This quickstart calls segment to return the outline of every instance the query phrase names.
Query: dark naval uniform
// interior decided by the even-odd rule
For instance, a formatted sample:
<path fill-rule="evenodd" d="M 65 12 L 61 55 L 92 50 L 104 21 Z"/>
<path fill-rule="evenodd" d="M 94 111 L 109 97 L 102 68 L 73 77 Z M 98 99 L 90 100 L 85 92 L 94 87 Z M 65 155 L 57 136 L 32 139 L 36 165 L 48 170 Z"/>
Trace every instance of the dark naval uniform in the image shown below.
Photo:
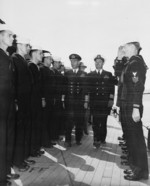
<path fill-rule="evenodd" d="M 16 91 L 15 95 L 17 96 L 15 98 L 17 103 L 18 109 L 16 112 L 16 132 L 15 141 L 14 160 L 14 165 L 18 166 L 18 167 L 22 164 L 25 159 L 29 157 L 30 138 L 31 126 L 31 110 L 30 112 L 31 106 L 31 92 L 32 78 L 31 73 L 28 66 L 26 61 L 25 60 L 21 55 L 17 54 L 13 54 L 13 56 L 12 57 L 15 68 L 15 77 L 16 83 L 15 81 L 16 88 L 15 86 Z"/>
<path fill-rule="evenodd" d="M 41 86 L 42 98 L 44 98 L 46 102 L 46 105 L 44 109 L 43 107 L 43 129 L 42 142 L 42 146 L 47 147 L 51 146 L 50 145 L 50 141 L 52 140 L 53 136 L 53 125 L 55 125 L 54 120 L 54 87 L 55 83 L 54 72 L 49 68 L 43 65 L 41 67 L 40 65 L 41 77 Z"/>
<path fill-rule="evenodd" d="M 64 95 L 65 89 L 65 81 L 64 77 L 58 70 L 54 69 L 53 68 L 55 80 L 54 93 L 54 124 L 53 128 L 54 140 L 56 140 L 60 137 L 59 136 L 64 134 L 63 117 L 64 112 L 63 108 L 62 95 Z"/>
<path fill-rule="evenodd" d="M 121 95 L 123 87 L 122 77 L 124 73 L 127 63 L 127 58 L 125 57 L 123 57 L 122 60 L 118 60 L 116 57 L 115 61 L 115 65 L 113 66 L 116 79 L 118 79 L 118 83 L 117 81 L 116 84 L 118 87 L 117 97 L 116 106 L 118 106 L 120 110 L 119 111 L 119 120 L 121 123 L 123 135 L 122 136 L 123 139 L 126 140 L 125 134 L 126 128 L 125 119 L 125 115 L 123 110 L 124 104 L 124 99 Z"/>
<path fill-rule="evenodd" d="M 93 115 L 93 125 L 94 137 L 94 141 L 100 142 L 98 141 L 104 142 L 106 138 L 107 132 L 107 125 L 106 127 L 107 121 L 107 117 L 110 113 L 111 108 L 109 107 L 108 106 L 109 101 L 110 99 L 110 95 L 113 95 L 114 93 L 114 86 L 112 82 L 113 78 L 112 79 L 112 75 L 110 72 L 103 70 L 102 70 L 101 74 L 96 71 L 96 70 L 92 72 L 88 74 L 89 81 L 88 79 L 89 85 L 90 103 L 91 114 Z"/>
<path fill-rule="evenodd" d="M 28 64 L 30 70 L 32 74 L 33 80 L 33 82 L 31 92 L 31 120 L 32 124 L 31 135 L 31 147 L 30 145 L 31 154 L 32 156 L 36 156 L 38 151 L 40 150 L 41 144 L 42 126 L 42 101 L 41 84 L 41 73 L 39 68 L 37 65 L 30 61 Z"/>
<path fill-rule="evenodd" d="M 14 85 L 13 78 L 12 63 L 8 55 L 1 49 L 0 50 L 0 184 L 1 186 L 5 186 L 6 184 L 6 175 L 11 173 L 12 159 L 13 152 L 14 132 L 15 127 L 14 124 L 14 110 Z"/>
<path fill-rule="evenodd" d="M 65 99 L 66 117 L 67 121 L 66 122 L 66 126 L 65 131 L 66 129 L 66 133 L 65 138 L 66 136 L 66 142 L 70 143 L 71 141 L 71 135 L 73 127 L 75 126 L 75 139 L 77 143 L 80 142 L 83 134 L 84 118 L 84 104 L 86 92 L 86 85 L 85 78 L 82 77 L 83 72 L 81 71 L 77 71 L 77 73 L 74 73 L 73 70 L 69 70 L 69 71 L 65 73 L 66 79 L 66 94 Z"/>
<path fill-rule="evenodd" d="M 144 138 L 142 126 L 142 121 L 135 122 L 132 118 L 133 107 L 134 108 L 138 108 L 140 112 L 141 117 L 142 117 L 143 111 L 142 96 L 143 98 L 144 87 L 146 76 L 146 66 L 142 56 L 138 55 L 136 56 L 132 56 L 129 61 L 124 72 L 124 74 L 122 80 L 123 84 L 122 95 L 120 95 L 124 98 L 125 102 L 124 107 L 124 111 L 126 122 L 126 133 L 127 145 L 129 153 L 130 163 L 134 168 L 134 172 L 136 177 L 135 179 L 146 178 L 147 180 L 149 172 L 148 169 L 148 164 L 146 148 L 145 140 Z"/>

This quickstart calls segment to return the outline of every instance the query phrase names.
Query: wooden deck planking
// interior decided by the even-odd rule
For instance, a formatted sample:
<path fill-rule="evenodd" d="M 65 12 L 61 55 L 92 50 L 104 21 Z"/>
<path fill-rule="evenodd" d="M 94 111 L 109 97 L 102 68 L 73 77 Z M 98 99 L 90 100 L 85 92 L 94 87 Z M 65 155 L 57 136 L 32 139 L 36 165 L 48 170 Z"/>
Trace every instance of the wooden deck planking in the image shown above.
<path fill-rule="evenodd" d="M 93 149 L 93 133 L 91 129 L 89 135 L 83 137 L 83 143 L 81 146 L 77 146 L 74 141 L 74 135 L 73 138 L 73 144 L 71 148 L 67 149 L 60 150 L 59 147 L 65 147 L 62 141 L 59 145 L 51 149 L 46 149 L 46 154 L 39 158 L 34 159 L 36 160 L 36 164 L 30 168 L 30 170 L 21 174 L 20 180 L 16 182 L 12 182 L 12 186 L 65 186 L 63 185 L 70 186 L 145 186 L 150 185 L 150 180 L 146 181 L 135 182 L 131 182 L 124 179 L 123 171 L 125 167 L 120 164 L 121 149 L 118 145 L 117 137 L 122 134 L 120 126 L 116 119 L 111 116 L 108 119 L 108 135 L 106 140 L 107 144 L 102 146 L 98 149 Z M 147 135 L 146 129 L 144 129 L 144 134 Z M 14 172 L 17 172 L 16 168 Z"/>
<path fill-rule="evenodd" d="M 88 141 L 86 141 L 83 149 L 82 147 L 80 146 L 75 146 L 77 145 L 73 144 L 74 149 L 71 150 L 71 147 L 69 150 L 65 151 L 63 151 L 63 155 L 67 164 L 69 166 L 70 166 L 69 163 L 73 163 L 75 164 L 71 166 L 73 167 L 77 166 L 78 162 L 74 161 L 72 158 L 72 156 L 76 157 L 73 154 L 74 152 L 82 150 L 81 151 L 85 150 L 84 149 L 85 148 L 90 149 L 88 148 L 89 144 Z M 57 180 L 58 184 L 59 183 L 59 179 L 60 180 L 62 181 L 63 179 L 63 177 L 61 176 L 63 174 L 64 174 L 65 171 L 66 173 L 65 167 L 63 170 L 59 169 L 61 170 L 59 171 L 57 166 L 56 165 L 54 170 L 53 168 L 53 173 L 50 175 L 48 177 L 48 181 L 47 178 L 43 179 L 43 175 L 40 176 L 42 176 L 42 180 L 40 182 L 43 181 L 43 180 L 45 181 L 44 182 L 48 182 L 49 179 L 50 180 Z M 59 155 L 55 157 L 59 160 L 59 164 L 61 165 L 61 163 L 63 168 L 63 166 L 66 167 L 64 166 L 65 162 L 64 164 L 64 159 L 63 159 L 61 151 L 59 149 Z M 39 178 L 35 181 L 39 183 L 39 179 Z M 61 178 L 61 180 L 60 178 L 60 176 L 62 177 Z M 42 183 L 42 184 L 43 185 L 45 183 Z M 67 175 L 63 176 L 65 177 Z M 64 144 L 59 144 L 62 145 Z M 80 165 L 81 167 L 81 164 Z M 45 175 L 44 176 L 45 178 Z M 55 184 L 55 181 L 54 182 Z"/>

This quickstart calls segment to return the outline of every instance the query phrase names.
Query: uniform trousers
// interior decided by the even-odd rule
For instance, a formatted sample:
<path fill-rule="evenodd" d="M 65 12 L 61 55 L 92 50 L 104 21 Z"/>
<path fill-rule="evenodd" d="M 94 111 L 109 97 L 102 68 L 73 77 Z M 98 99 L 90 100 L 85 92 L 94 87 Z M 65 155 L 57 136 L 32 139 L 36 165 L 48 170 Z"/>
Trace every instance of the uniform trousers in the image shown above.
<path fill-rule="evenodd" d="M 30 107 L 30 96 L 26 96 L 29 94 L 25 93 L 27 94 L 22 94 L 18 100 L 18 110 L 16 113 L 16 129 L 15 142 L 14 159 L 14 164 L 17 166 L 21 165 L 24 160 L 29 157 L 29 152 L 31 133 L 31 124 Z"/>
<path fill-rule="evenodd" d="M 125 110 L 125 101 L 120 101 L 120 111 L 119 115 L 122 129 L 123 135 L 123 137 L 126 141 L 126 125 L 125 120 L 126 122 L 125 116 L 125 112 L 124 114 Z"/>
<path fill-rule="evenodd" d="M 10 97 L 5 94 L 5 96 L 0 96 L 0 186 L 5 186 L 6 184 L 6 175 L 9 174 L 10 174 L 12 164 L 12 160 L 14 140 L 14 126 L 14 106 L 13 101 Z"/>
<path fill-rule="evenodd" d="M 66 110 L 66 119 L 65 134 L 66 142 L 71 142 L 72 138 L 71 140 L 71 134 L 74 127 L 75 127 L 75 138 L 76 142 L 80 142 L 82 138 L 83 134 L 84 120 L 85 111 L 84 108 L 84 104 L 82 100 L 75 99 L 77 100 L 69 99 L 71 100 L 66 100 L 65 108 Z"/>
<path fill-rule="evenodd" d="M 42 114 L 42 121 L 43 125 L 42 130 L 42 146 L 45 147 L 50 147 L 50 141 L 52 140 L 53 136 L 53 131 L 54 119 L 53 121 L 54 115 L 54 104 L 52 100 L 47 98 L 46 99 L 46 105 L 43 109 Z"/>
<path fill-rule="evenodd" d="M 126 133 L 127 145 L 129 152 L 130 157 L 132 161 L 131 162 L 134 167 L 135 171 L 137 171 L 137 175 L 139 173 L 141 174 L 148 175 L 148 163 L 146 147 L 145 141 L 143 133 L 142 123 L 141 119 L 139 122 L 134 122 L 134 119 L 133 121 L 132 116 L 133 106 L 127 103 L 124 109 L 125 109 L 126 127 Z M 142 105 L 140 108 L 140 113 L 142 118 L 142 116 L 143 110 Z"/>
<path fill-rule="evenodd" d="M 93 121 L 92 126 L 94 134 L 94 141 L 99 141 L 104 142 L 106 138 L 107 134 L 107 118 L 110 111 L 110 108 L 108 108 L 108 104 L 103 102 L 102 101 L 102 105 L 99 101 L 96 101 L 92 102 L 96 104 L 91 105 L 91 112 L 93 116 Z"/>
<path fill-rule="evenodd" d="M 54 140 L 58 140 L 59 136 L 62 132 L 63 128 L 62 130 L 62 114 L 63 110 L 61 98 L 60 99 L 56 99 L 55 101 L 54 108 L 54 116 L 53 131 L 53 138 Z"/>
<path fill-rule="evenodd" d="M 37 100 L 31 100 L 32 104 L 31 102 L 31 136 L 30 149 L 30 153 L 31 155 L 35 155 L 38 150 L 39 152 L 41 145 L 42 129 L 42 107 L 40 98 Z"/>

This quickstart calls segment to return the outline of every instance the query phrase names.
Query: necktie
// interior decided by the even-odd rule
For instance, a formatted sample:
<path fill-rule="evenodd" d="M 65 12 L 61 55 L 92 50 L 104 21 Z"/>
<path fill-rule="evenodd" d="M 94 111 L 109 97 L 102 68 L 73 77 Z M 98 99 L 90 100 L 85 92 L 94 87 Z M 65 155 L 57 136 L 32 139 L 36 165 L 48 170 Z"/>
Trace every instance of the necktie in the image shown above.
<path fill-rule="evenodd" d="M 100 69 L 98 72 L 98 75 L 100 75 Z"/>

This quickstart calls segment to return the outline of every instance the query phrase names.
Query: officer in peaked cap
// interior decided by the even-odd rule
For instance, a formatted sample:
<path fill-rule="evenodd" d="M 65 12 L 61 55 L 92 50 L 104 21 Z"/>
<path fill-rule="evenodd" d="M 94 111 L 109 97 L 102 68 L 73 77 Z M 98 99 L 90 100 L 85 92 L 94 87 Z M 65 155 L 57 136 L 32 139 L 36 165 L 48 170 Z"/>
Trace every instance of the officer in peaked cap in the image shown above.
<path fill-rule="evenodd" d="M 108 116 L 111 109 L 113 103 L 114 91 L 114 87 L 112 81 L 112 73 L 107 71 L 103 69 L 104 62 L 105 62 L 104 58 L 100 55 L 96 55 L 95 59 L 94 57 L 95 65 L 95 71 L 91 72 L 88 74 L 89 78 L 88 80 L 89 84 L 90 104 L 91 113 L 93 116 L 93 124 L 94 140 L 93 144 L 95 147 L 99 147 L 101 143 L 106 143 L 105 141 L 107 133 L 107 116 Z"/>
<path fill-rule="evenodd" d="M 77 54 L 71 54 L 69 57 L 70 60 L 74 59 L 80 61 L 82 60 L 81 56 L 80 56 Z"/>
<path fill-rule="evenodd" d="M 95 61 L 98 59 L 102 60 L 104 63 L 104 58 L 99 54 L 95 56 L 97 57 L 94 58 L 94 62 Z"/>
<path fill-rule="evenodd" d="M 68 147 L 72 146 L 71 145 L 71 135 L 73 127 L 75 126 L 75 137 L 76 143 L 77 145 L 81 145 L 81 141 L 83 133 L 84 119 L 84 106 L 86 94 L 85 90 L 85 82 L 84 84 L 85 78 L 82 77 L 83 73 L 83 72 L 79 70 L 79 66 L 81 58 L 78 54 L 71 54 L 69 57 L 69 58 L 71 62 L 72 69 L 68 71 L 65 73 L 66 81 L 66 85 L 65 100 L 66 116 L 67 116 L 66 120 L 66 124 L 65 141 L 65 145 Z M 80 114 L 79 112 L 80 110 Z"/>

